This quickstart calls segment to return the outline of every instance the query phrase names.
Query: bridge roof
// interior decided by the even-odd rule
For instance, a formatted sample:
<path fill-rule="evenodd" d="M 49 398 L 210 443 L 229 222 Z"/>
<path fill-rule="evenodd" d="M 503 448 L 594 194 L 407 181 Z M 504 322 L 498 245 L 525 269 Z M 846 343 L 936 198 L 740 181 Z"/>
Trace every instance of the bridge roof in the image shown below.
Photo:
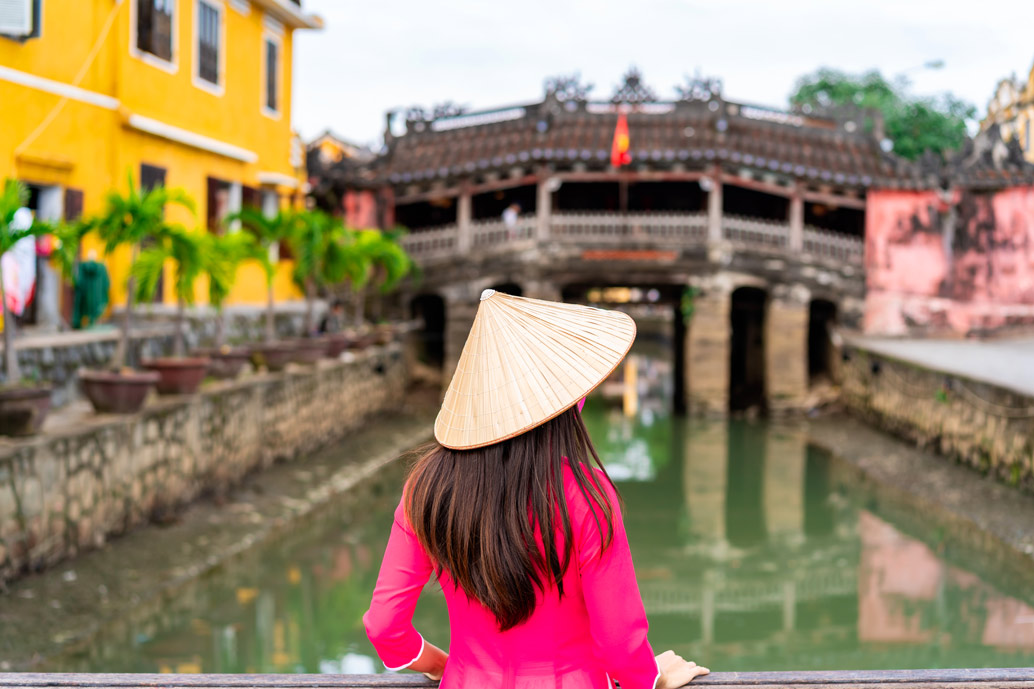
<path fill-rule="evenodd" d="M 609 170 L 610 153 L 619 111 L 627 111 L 630 138 L 631 170 L 705 169 L 716 163 L 730 171 L 750 170 L 752 174 L 796 178 L 814 183 L 860 188 L 893 182 L 895 186 L 918 184 L 914 166 L 884 152 L 876 136 L 862 131 L 863 122 L 790 113 L 726 101 L 716 96 L 695 100 L 625 103 L 561 100 L 549 93 L 542 102 L 471 113 L 450 113 L 436 118 L 409 114 L 406 134 L 388 139 L 388 153 L 376 164 L 377 177 L 392 184 L 410 184 L 492 173 L 508 174 L 514 169 L 549 165 L 559 169 Z"/>

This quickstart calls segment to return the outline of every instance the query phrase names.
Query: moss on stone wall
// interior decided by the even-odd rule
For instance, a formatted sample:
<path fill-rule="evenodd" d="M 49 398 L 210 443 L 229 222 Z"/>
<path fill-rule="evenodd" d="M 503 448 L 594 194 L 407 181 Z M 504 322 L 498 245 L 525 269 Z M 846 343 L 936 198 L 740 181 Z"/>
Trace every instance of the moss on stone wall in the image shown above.
<path fill-rule="evenodd" d="M 1009 390 L 856 349 L 846 350 L 847 359 L 842 366 L 842 397 L 847 406 L 881 428 L 1016 487 L 1034 494 L 1034 399 Z"/>

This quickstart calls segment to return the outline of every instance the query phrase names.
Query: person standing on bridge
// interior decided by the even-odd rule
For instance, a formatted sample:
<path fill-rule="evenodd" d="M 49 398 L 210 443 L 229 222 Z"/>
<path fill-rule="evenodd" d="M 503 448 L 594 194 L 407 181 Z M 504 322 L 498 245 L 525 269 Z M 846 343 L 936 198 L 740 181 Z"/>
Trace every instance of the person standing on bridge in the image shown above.
<path fill-rule="evenodd" d="M 631 317 L 619 312 L 510 296 L 486 290 L 435 424 L 436 443 L 417 461 L 404 487 L 369 610 L 363 617 L 368 636 L 388 670 L 412 669 L 442 682 L 443 689 L 515 688 L 528 689 L 605 689 L 617 680 L 623 689 L 674 689 L 709 671 L 668 652 L 655 657 L 647 638 L 648 625 L 634 571 L 617 492 L 596 453 L 580 414 L 585 396 L 606 379 L 628 353 L 637 332 Z M 433 572 L 444 590 L 451 624 L 451 648 L 448 654 L 425 640 L 411 624 L 417 600 Z"/>

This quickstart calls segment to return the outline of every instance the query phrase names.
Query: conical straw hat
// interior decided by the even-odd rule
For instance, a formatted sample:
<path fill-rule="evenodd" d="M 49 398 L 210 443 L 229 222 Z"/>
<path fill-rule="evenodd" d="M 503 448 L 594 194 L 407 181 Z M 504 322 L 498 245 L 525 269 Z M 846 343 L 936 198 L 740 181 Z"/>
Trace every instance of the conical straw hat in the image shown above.
<path fill-rule="evenodd" d="M 454 449 L 471 449 L 493 444 L 516 436 L 553 418 L 572 406 L 606 379 L 628 352 L 635 338 L 636 326 L 629 316 L 621 312 L 513 296 L 485 289 L 472 327 L 435 424 L 435 437 L 443 446 Z"/>

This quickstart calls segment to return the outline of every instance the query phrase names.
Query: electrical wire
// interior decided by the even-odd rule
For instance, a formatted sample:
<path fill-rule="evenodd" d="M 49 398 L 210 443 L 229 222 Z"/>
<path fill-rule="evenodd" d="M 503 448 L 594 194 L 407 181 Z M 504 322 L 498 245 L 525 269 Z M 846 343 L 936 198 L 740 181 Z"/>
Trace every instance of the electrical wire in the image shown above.
<path fill-rule="evenodd" d="M 78 87 L 88 72 L 110 33 L 111 28 L 123 3 L 123 0 L 117 0 L 108 15 L 101 31 L 82 65 L 71 83 L 72 86 Z M 15 158 L 25 152 L 57 117 L 70 98 L 63 95 L 47 115 L 40 122 L 24 141 L 14 149 Z"/>

